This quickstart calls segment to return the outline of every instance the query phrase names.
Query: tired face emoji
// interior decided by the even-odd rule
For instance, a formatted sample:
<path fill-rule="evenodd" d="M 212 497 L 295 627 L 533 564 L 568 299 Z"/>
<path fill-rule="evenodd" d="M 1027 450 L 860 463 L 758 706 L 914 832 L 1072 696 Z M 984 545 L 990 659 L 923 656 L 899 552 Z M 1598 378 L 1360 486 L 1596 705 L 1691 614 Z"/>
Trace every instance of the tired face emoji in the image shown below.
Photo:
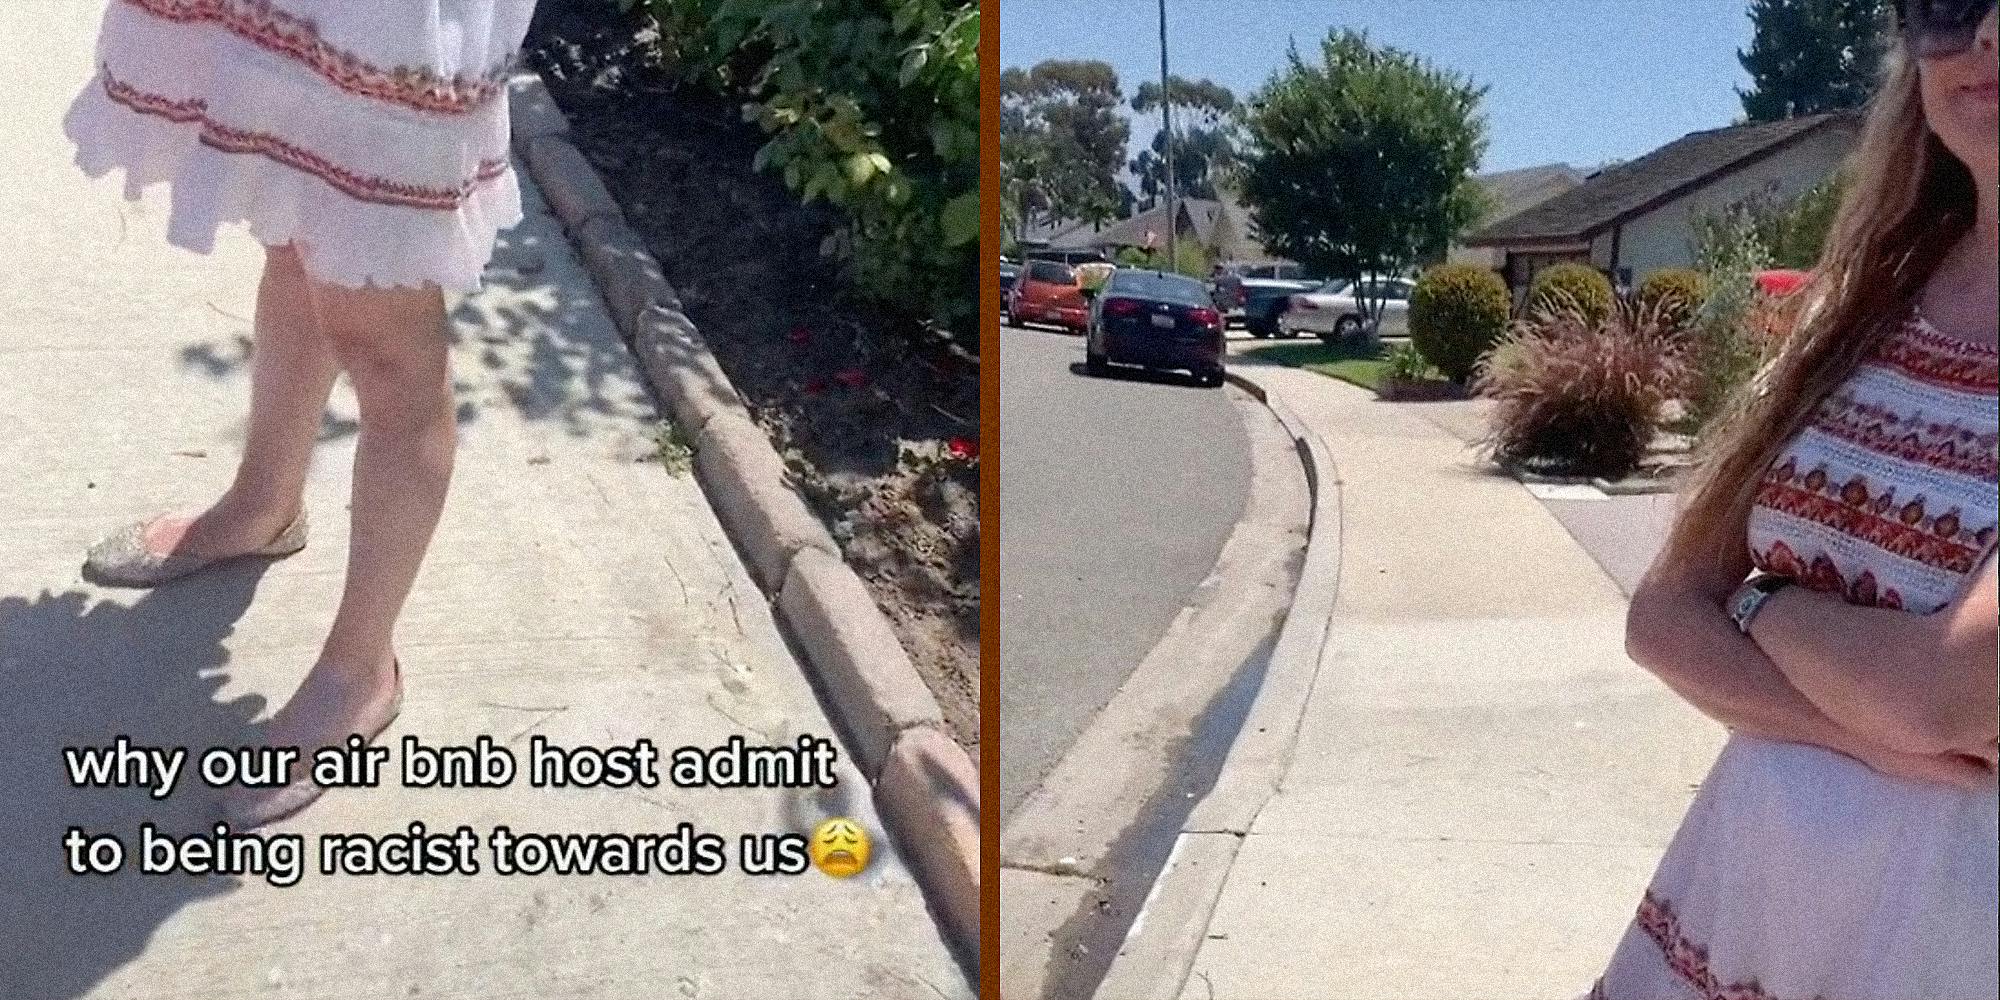
<path fill-rule="evenodd" d="M 810 844 L 810 855 L 813 862 L 823 873 L 835 878 L 848 878 L 865 869 L 870 859 L 870 841 L 868 835 L 853 821 L 844 817 L 835 817 L 822 822 L 813 833 Z"/>

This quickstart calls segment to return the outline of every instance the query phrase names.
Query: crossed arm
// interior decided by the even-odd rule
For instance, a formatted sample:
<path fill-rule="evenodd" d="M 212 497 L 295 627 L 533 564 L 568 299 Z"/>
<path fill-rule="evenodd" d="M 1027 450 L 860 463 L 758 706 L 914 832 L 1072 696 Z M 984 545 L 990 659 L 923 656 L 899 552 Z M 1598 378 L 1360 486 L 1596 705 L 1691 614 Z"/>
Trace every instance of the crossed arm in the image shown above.
<path fill-rule="evenodd" d="M 1751 637 L 1795 688 L 1839 724 L 1899 750 L 1916 753 L 1969 753 L 1991 759 L 2000 731 L 2000 587 L 2000 572 L 1990 560 L 1955 601 L 1928 616 L 1849 605 L 1835 597 L 1791 586 L 1773 596 L 1752 622 Z"/>
<path fill-rule="evenodd" d="M 1627 654 L 1701 711 L 1737 732 L 1774 740 L 1814 744 L 1851 756 L 1886 774 L 1969 787 L 1990 786 L 1993 780 L 1994 642 L 1995 595 L 1991 573 L 1951 608 L 1930 617 L 1860 608 L 1794 587 L 1772 597 L 1753 624 L 1754 639 L 1741 633 L 1722 610 L 1725 600 L 1752 567 L 1741 547 L 1691 560 L 1657 559 L 1633 595 L 1627 626 Z M 1886 669 L 1878 656 L 1895 657 Z M 1985 732 L 1984 742 L 1966 736 Z"/>

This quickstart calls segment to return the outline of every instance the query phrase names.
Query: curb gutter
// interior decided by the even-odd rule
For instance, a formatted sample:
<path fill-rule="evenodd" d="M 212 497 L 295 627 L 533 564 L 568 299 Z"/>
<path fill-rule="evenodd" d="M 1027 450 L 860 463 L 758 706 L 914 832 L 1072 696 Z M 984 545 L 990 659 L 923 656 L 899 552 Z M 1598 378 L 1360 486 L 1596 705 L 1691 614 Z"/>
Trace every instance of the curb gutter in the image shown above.
<path fill-rule="evenodd" d="M 1276 791 L 1294 751 L 1308 700 L 1319 680 L 1322 654 L 1331 631 L 1341 568 L 1340 476 L 1323 441 L 1287 407 L 1249 377 L 1229 370 L 1225 378 L 1265 404 L 1292 437 L 1311 492 L 1310 523 L 1304 566 L 1263 682 L 1210 793 L 1197 805 L 1178 836 L 1170 858 L 1095 995 L 1100 1000 L 1172 1000 L 1180 996 L 1228 874 L 1256 816 Z"/>
<path fill-rule="evenodd" d="M 677 294 L 588 159 L 569 138 L 569 124 L 538 73 L 521 72 L 509 80 L 514 147 L 584 261 L 624 340 L 673 422 L 695 444 L 694 474 L 815 679 L 829 711 L 851 738 L 856 762 L 870 782 L 876 806 L 956 948 L 978 965 L 980 892 L 979 779 L 970 757 L 944 731 L 941 711 L 860 578 L 847 566 L 830 534 L 789 483 L 784 465 L 680 305 Z"/>

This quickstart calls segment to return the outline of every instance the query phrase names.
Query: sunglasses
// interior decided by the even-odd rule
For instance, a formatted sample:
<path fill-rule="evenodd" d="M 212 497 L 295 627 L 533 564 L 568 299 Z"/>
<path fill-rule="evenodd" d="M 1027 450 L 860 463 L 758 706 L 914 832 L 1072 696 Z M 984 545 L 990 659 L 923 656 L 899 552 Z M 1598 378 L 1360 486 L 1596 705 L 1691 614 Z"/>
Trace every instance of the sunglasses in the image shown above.
<path fill-rule="evenodd" d="M 1959 54 L 1973 46 L 1981 21 L 1995 9 L 1996 0 L 1899 0 L 1895 3 L 1898 24 L 1913 53 L 1920 58 L 1940 58 Z"/>

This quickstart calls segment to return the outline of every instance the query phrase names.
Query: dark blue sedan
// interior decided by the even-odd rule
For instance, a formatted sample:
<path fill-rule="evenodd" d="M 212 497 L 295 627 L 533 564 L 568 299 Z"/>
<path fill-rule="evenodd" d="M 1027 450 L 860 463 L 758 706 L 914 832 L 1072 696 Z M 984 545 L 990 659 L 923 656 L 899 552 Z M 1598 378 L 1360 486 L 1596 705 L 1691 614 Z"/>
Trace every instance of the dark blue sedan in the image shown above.
<path fill-rule="evenodd" d="M 1113 363 L 1131 364 L 1151 369 L 1185 370 L 1204 385 L 1219 386 L 1223 383 L 1224 321 L 1203 284 L 1190 278 L 1162 272 L 1121 268 L 1113 272 L 1092 303 L 1086 347 L 1086 369 L 1093 375 L 1106 374 Z"/>

